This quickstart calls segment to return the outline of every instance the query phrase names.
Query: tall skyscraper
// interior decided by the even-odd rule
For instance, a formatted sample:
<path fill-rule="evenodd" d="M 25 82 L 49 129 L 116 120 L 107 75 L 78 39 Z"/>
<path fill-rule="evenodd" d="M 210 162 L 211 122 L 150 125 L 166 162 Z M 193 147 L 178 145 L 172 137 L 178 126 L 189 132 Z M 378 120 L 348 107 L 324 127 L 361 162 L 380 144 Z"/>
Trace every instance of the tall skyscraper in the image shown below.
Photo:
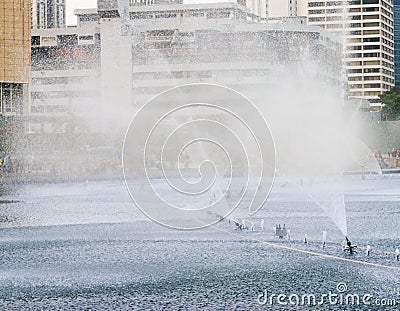
<path fill-rule="evenodd" d="M 65 0 L 32 0 L 32 28 L 36 29 L 53 28 L 60 28 L 65 27 Z"/>
<path fill-rule="evenodd" d="M 28 86 L 30 78 L 30 45 L 31 41 L 30 4 L 30 0 L 9 0 L 0 2 L 0 114 L 7 115 L 19 115 L 25 112 L 25 107 L 27 107 L 28 95 Z"/>
<path fill-rule="evenodd" d="M 393 0 L 336 0 L 334 1 L 308 0 L 308 23 L 311 25 L 316 25 L 344 36 L 346 43 L 346 49 L 344 57 L 345 65 L 348 75 L 349 90 L 348 94 L 350 98 L 368 99 L 372 103 L 379 103 L 379 95 L 386 91 L 390 90 L 394 85 L 394 45 Z"/>

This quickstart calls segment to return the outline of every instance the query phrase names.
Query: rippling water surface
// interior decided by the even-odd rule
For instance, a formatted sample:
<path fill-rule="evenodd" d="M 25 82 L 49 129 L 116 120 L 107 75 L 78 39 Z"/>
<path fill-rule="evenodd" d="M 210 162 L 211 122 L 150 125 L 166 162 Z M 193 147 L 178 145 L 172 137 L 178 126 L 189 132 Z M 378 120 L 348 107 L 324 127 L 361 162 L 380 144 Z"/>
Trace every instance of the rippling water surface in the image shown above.
<path fill-rule="evenodd" d="M 343 238 L 340 232 L 318 207 L 295 188 L 279 181 L 274 188 L 267 206 L 250 219 L 256 224 L 256 231 L 237 232 L 233 225 L 225 222 L 203 230 L 186 232 L 167 229 L 150 221 L 132 204 L 124 184 L 119 181 L 61 184 L 35 184 L 11 187 L 5 191 L 0 206 L 0 310 L 83 309 L 111 310 L 120 309 L 261 309 L 256 297 L 265 290 L 272 294 L 313 294 L 319 297 L 330 292 L 337 293 L 337 283 L 346 283 L 348 294 L 369 294 L 379 298 L 394 298 L 400 303 L 400 270 L 371 266 L 332 259 L 269 246 L 261 241 L 347 258 L 341 253 L 340 244 Z M 392 252 L 400 245 L 400 175 L 366 178 L 348 177 L 345 183 L 349 233 L 350 237 L 361 246 L 372 245 L 373 251 L 371 262 L 400 268 L 394 259 L 394 254 L 381 254 L 381 250 Z M 297 306 L 280 306 L 276 303 L 269 310 L 397 310 L 398 307 L 333 305 L 326 302 L 321 307 Z M 292 230 L 292 242 L 273 239 L 272 227 L 277 223 L 285 224 Z M 328 231 L 328 247 L 324 251 L 320 246 L 321 230 Z M 265 222 L 265 232 L 259 232 L 258 225 L 262 218 Z M 306 232 L 310 242 L 307 246 L 300 241 Z M 351 258 L 365 261 L 365 255 L 361 253 Z M 236 215 L 243 216 L 246 211 L 237 211 Z"/>

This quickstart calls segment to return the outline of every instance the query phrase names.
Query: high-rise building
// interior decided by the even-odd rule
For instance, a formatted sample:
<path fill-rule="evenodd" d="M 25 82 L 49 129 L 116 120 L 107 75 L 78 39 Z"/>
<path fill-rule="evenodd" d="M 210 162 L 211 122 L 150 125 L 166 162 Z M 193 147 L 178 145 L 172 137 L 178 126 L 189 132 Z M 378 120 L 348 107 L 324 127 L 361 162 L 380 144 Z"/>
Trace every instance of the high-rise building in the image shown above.
<path fill-rule="evenodd" d="M 393 8 L 394 20 L 394 60 L 395 70 L 394 68 L 395 76 L 395 84 L 396 86 L 400 86 L 400 0 L 394 0 Z"/>
<path fill-rule="evenodd" d="M 30 8 L 30 0 L 7 0 L 0 2 L 0 114 L 8 116 L 13 116 L 23 114 L 26 109 L 29 95 L 28 88 L 30 77 L 30 55 L 31 31 Z"/>
<path fill-rule="evenodd" d="M 386 91 L 390 90 L 394 85 L 394 45 L 393 0 L 336 0 L 334 1 L 308 0 L 308 23 L 311 25 L 316 25 L 344 36 L 346 43 L 346 49 L 344 57 L 345 66 L 348 76 L 349 91 L 348 92 L 349 98 L 367 99 L 372 103 L 379 103 L 379 95 Z"/>
<path fill-rule="evenodd" d="M 32 0 L 32 28 L 36 29 L 53 28 L 60 28 L 65 27 L 65 0 Z"/>

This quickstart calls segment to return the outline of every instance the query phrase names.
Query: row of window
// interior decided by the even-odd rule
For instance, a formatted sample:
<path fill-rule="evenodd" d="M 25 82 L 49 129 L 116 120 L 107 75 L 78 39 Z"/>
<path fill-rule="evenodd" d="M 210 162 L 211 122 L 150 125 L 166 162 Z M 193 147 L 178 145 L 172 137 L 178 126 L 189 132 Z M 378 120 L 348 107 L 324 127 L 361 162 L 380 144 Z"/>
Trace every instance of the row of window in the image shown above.
<path fill-rule="evenodd" d="M 43 92 L 35 91 L 31 92 L 31 98 L 34 99 L 38 99 L 57 98 L 73 98 L 90 97 L 94 97 L 99 94 L 98 93 L 97 91 L 91 90 L 87 90 L 83 91 L 59 91 Z"/>
<path fill-rule="evenodd" d="M 381 18 L 382 21 L 383 19 L 383 23 L 384 22 L 392 26 L 393 26 L 393 20 L 392 18 L 388 18 L 384 16 L 386 15 L 382 15 Z"/>
<path fill-rule="evenodd" d="M 380 68 L 368 68 L 360 69 L 362 68 L 358 68 L 356 69 L 349 69 L 346 71 L 350 74 L 354 74 L 368 73 L 380 73 Z"/>
<path fill-rule="evenodd" d="M 375 97 L 381 95 L 381 92 L 379 91 L 368 91 L 364 92 L 360 91 L 352 92 L 350 90 L 349 95 L 350 96 L 362 96 Z"/>
<path fill-rule="evenodd" d="M 354 28 L 361 28 L 361 26 L 365 28 L 375 28 L 379 27 L 380 22 L 369 22 L 365 23 L 351 23 L 351 27 Z M 319 26 L 324 27 L 327 29 L 341 29 L 344 27 L 344 23 L 339 23 L 341 24 L 331 24 L 321 25 Z M 315 22 L 325 22 L 325 17 L 310 17 L 309 20 L 310 23 Z M 375 29 L 375 32 L 371 32 L 374 33 L 379 33 L 379 29 Z M 387 37 L 390 37 L 389 33 L 388 35 L 387 33 Z M 389 30 L 390 31 L 390 27 L 387 27 Z M 326 20 L 329 21 L 329 19 Z M 338 19 L 341 20 L 343 19 Z"/>
<path fill-rule="evenodd" d="M 210 19 L 221 18 L 229 18 L 234 16 L 234 12 L 229 11 L 211 12 L 199 12 L 193 11 L 195 12 L 177 13 L 154 13 L 156 14 L 150 13 L 134 13 L 130 15 L 130 19 L 133 20 L 139 20 L 164 19 L 182 17 L 205 17 Z"/>
<path fill-rule="evenodd" d="M 381 53 L 377 52 L 373 53 L 353 53 L 355 52 L 347 54 L 347 57 L 354 58 L 359 58 L 363 57 L 365 58 L 380 57 Z M 391 56 L 389 56 L 384 53 L 382 53 L 382 55 L 385 58 L 389 60 L 390 60 L 389 57 Z"/>
<path fill-rule="evenodd" d="M 393 43 L 387 40 L 385 38 L 389 39 L 389 40 L 393 41 L 394 39 L 393 35 L 384 30 L 383 29 L 382 34 L 384 38 L 383 37 L 383 42 L 390 46 L 393 46 Z M 390 44 L 388 43 L 390 42 Z"/>
<path fill-rule="evenodd" d="M 67 107 L 66 106 L 58 105 L 36 105 L 32 105 L 31 108 L 31 113 L 46 113 L 65 112 L 67 111 Z"/>
<path fill-rule="evenodd" d="M 343 5 L 343 1 L 347 2 L 349 6 L 350 5 L 361 5 L 361 3 L 365 5 L 375 4 L 379 4 L 379 0 L 359 0 L 345 1 L 346 0 L 342 1 L 320 1 L 316 2 L 310 1 L 308 4 L 309 7 L 331 6 L 339 6 Z M 391 7 L 384 2 L 383 3 L 384 6 L 390 8 Z"/>
<path fill-rule="evenodd" d="M 381 80 L 388 83 L 394 83 L 394 79 L 393 78 L 389 78 L 385 76 L 375 75 L 371 76 L 360 76 L 348 77 L 348 81 L 379 81 Z"/>
<path fill-rule="evenodd" d="M 387 68 L 393 69 L 394 67 L 394 65 L 385 61 L 382 61 L 382 65 Z"/>
<path fill-rule="evenodd" d="M 381 88 L 381 84 L 379 83 L 367 83 L 365 84 L 351 84 L 349 85 L 350 89 L 366 89 L 377 88 Z"/>
<path fill-rule="evenodd" d="M 376 75 L 372 75 L 374 76 L 360 76 L 348 77 L 348 81 L 353 81 L 357 82 L 366 81 L 378 81 L 382 80 L 383 82 L 390 83 L 394 84 L 394 80 L 395 79 L 384 76 Z M 364 84 L 365 87 L 370 87 L 371 83 L 367 83 L 369 84 Z M 360 85 L 358 84 L 352 84 L 355 85 Z"/>
<path fill-rule="evenodd" d="M 63 1 L 58 1 L 54 3 L 47 1 L 38 1 L 35 8 L 36 10 L 36 16 L 34 17 L 32 11 L 31 13 L 33 19 L 33 26 L 44 29 L 45 28 L 53 28 L 53 27 L 57 28 L 64 27 L 65 23 L 65 5 Z"/>
<path fill-rule="evenodd" d="M 87 83 L 91 83 L 94 81 L 93 78 L 86 76 L 76 76 L 72 77 L 56 77 L 36 78 L 32 78 L 32 85 L 65 85 L 76 84 Z"/>
<path fill-rule="evenodd" d="M 22 84 L 6 83 L 0 83 L 0 112 L 4 114 L 5 113 L 15 113 L 20 114 L 23 110 L 23 89 Z"/>

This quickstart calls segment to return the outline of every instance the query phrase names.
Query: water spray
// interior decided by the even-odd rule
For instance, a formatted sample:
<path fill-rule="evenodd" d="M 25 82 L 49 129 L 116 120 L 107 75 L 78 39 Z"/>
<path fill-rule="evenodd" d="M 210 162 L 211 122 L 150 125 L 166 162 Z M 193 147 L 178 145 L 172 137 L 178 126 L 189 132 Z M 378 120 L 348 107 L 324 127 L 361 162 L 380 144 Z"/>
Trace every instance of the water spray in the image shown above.
<path fill-rule="evenodd" d="M 371 246 L 369 245 L 367 245 L 366 250 L 365 254 L 366 252 L 366 256 L 370 256 L 371 250 Z"/>
<path fill-rule="evenodd" d="M 326 245 L 327 233 L 328 232 L 324 231 L 322 233 L 322 248 L 325 248 Z"/>

